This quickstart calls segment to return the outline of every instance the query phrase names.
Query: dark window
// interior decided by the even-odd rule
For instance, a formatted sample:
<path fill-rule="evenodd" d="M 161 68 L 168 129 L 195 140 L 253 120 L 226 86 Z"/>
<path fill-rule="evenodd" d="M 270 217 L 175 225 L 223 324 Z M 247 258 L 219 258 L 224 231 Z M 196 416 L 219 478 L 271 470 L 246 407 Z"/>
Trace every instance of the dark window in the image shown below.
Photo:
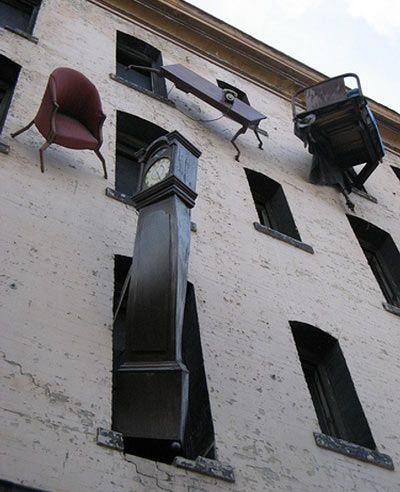
<path fill-rule="evenodd" d="M 203 456 L 211 459 L 215 459 L 214 432 L 207 385 L 206 376 L 203 358 L 200 334 L 200 329 L 197 311 L 194 286 L 188 282 L 187 288 L 182 340 L 182 346 L 183 360 L 189 371 L 190 376 L 189 391 L 189 404 L 183 448 L 185 457 L 191 459 L 195 459 L 199 456 Z"/>
<path fill-rule="evenodd" d="M 157 138 L 166 134 L 167 132 L 154 124 L 135 116 L 121 112 L 117 112 L 116 158 L 115 183 L 115 189 L 118 193 L 130 196 L 134 195 L 137 190 L 140 173 L 140 167 L 134 153 L 140 149 L 147 146 Z"/>
<path fill-rule="evenodd" d="M 0 480 L 0 492 L 45 492 L 41 489 L 32 488 L 30 487 L 17 484 L 7 481 L 4 480 Z"/>
<path fill-rule="evenodd" d="M 199 456 L 204 456 L 211 459 L 215 459 L 214 433 L 201 344 L 199 325 L 193 284 L 188 283 L 185 308 L 182 341 L 183 361 L 189 371 L 189 405 L 182 454 L 189 459 L 195 459 Z M 131 264 L 132 258 L 116 254 L 114 268 L 114 314 L 118 308 L 118 313 L 114 322 L 113 339 L 113 374 L 115 379 L 118 367 L 124 362 L 125 339 L 126 329 L 126 294 L 121 301 L 121 295 Z M 170 441 L 147 439 L 137 439 L 130 437 L 124 437 L 125 452 L 158 461 L 171 463 L 175 455 Z M 115 398 L 113 398 L 113 416 L 117 412 Z"/>
<path fill-rule="evenodd" d="M 151 68 L 159 68 L 162 64 L 162 56 L 160 51 L 146 43 L 138 39 L 121 32 L 117 32 L 116 67 L 117 76 L 135 85 L 159 95 L 166 97 L 167 96 L 165 83 L 164 79 L 149 71 L 137 69 L 125 69 L 130 65 L 136 65 Z"/>
<path fill-rule="evenodd" d="M 392 238 L 388 233 L 374 225 L 355 216 L 347 215 L 348 219 L 367 259 L 369 265 L 378 283 L 387 302 L 393 306 L 400 307 L 400 254 Z"/>
<path fill-rule="evenodd" d="M 292 321 L 290 324 L 304 374 L 312 399 L 321 430 L 325 434 L 338 438 L 372 449 L 377 449 L 374 441 L 345 360 L 339 344 L 335 338 L 319 329 L 308 324 Z"/>
<path fill-rule="evenodd" d="M 117 368 L 122 364 L 124 355 L 125 345 L 125 334 L 126 312 L 127 294 L 121 299 L 123 288 L 133 259 L 130 257 L 119 255 L 115 255 L 114 262 L 114 286 L 113 309 L 114 316 L 118 309 L 118 314 L 114 321 L 113 332 L 113 373 L 115 377 Z"/>
<path fill-rule="evenodd" d="M 20 70 L 20 66 L 5 57 L 0 54 L 0 132 L 2 130 L 9 107 Z"/>
<path fill-rule="evenodd" d="M 28 33 L 32 33 L 33 28 L 37 15 L 40 6 L 41 0 L 0 0 L 0 27 L 8 26 Z"/>
<path fill-rule="evenodd" d="M 400 181 L 400 168 L 399 168 L 392 166 L 391 166 L 394 172 L 399 179 Z"/>
<path fill-rule="evenodd" d="M 293 218 L 281 185 L 275 181 L 267 177 L 262 174 L 249 169 L 245 169 L 250 188 L 258 215 L 260 223 L 264 226 L 268 227 L 300 241 L 301 239 Z"/>

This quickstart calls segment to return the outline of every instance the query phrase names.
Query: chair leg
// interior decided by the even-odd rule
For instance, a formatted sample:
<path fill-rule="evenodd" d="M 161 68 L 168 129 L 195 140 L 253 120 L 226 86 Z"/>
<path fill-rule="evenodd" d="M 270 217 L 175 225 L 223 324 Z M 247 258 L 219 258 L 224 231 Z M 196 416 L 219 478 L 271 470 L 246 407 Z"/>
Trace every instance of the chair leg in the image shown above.
<path fill-rule="evenodd" d="M 33 125 L 34 121 L 33 119 L 28 125 L 17 131 L 11 134 L 11 137 L 14 138 L 27 130 Z"/>
<path fill-rule="evenodd" d="M 39 150 L 40 158 L 40 165 L 41 171 L 43 174 L 45 170 L 44 167 L 43 154 L 46 149 L 50 146 L 52 142 L 46 141 Z"/>
<path fill-rule="evenodd" d="M 105 160 L 104 158 L 98 149 L 94 151 L 102 163 L 104 175 L 104 178 L 107 179 L 108 177 L 107 173 Z"/>

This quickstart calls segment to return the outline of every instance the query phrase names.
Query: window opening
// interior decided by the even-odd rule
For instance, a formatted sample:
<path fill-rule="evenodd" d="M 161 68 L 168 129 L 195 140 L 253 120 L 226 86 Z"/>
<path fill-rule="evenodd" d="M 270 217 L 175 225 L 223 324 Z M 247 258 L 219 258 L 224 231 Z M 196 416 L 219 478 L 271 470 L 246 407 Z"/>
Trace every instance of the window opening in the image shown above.
<path fill-rule="evenodd" d="M 365 256 L 379 286 L 387 302 L 393 306 L 400 307 L 400 254 L 390 234 L 374 225 L 357 217 L 350 215 L 346 215 L 363 251 Z"/>
<path fill-rule="evenodd" d="M 135 194 L 139 183 L 140 171 L 140 166 L 135 154 L 140 149 L 148 146 L 151 142 L 168 132 L 150 122 L 124 112 L 117 112 L 116 160 L 115 177 L 115 190 L 119 193 L 127 196 L 131 196 Z"/>
<path fill-rule="evenodd" d="M 30 34 L 32 32 L 37 15 L 40 6 L 41 0 L 0 0 L 0 27 L 8 26 L 25 32 Z"/>
<path fill-rule="evenodd" d="M 142 439 L 130 437 L 124 437 L 124 452 L 132 454 L 157 461 L 171 463 L 176 455 L 182 455 L 189 459 L 195 459 L 200 455 L 211 459 L 215 458 L 214 432 L 201 344 L 199 325 L 194 288 L 192 284 L 188 282 L 185 309 L 182 339 L 183 361 L 189 371 L 189 404 L 185 432 L 185 436 L 182 449 L 177 448 L 174 442 L 158 439 Z M 121 295 L 131 266 L 132 258 L 120 255 L 115 255 L 114 268 L 114 295 L 113 308 L 114 314 L 118 311 L 114 321 L 113 340 L 113 380 L 115 389 L 115 379 L 118 367 L 124 362 L 126 323 L 126 294 L 121 300 Z M 117 413 L 116 402 L 113 394 L 113 416 Z M 117 430 L 113 423 L 113 430 Z"/>
<path fill-rule="evenodd" d="M 391 166 L 394 173 L 395 173 L 399 180 L 400 180 L 400 168 L 399 168 L 392 166 Z"/>
<path fill-rule="evenodd" d="M 262 174 L 252 170 L 245 168 L 246 174 L 255 205 L 261 225 L 265 226 L 278 231 L 297 240 L 302 241 L 297 229 L 286 198 L 281 185 L 275 181 Z"/>
<path fill-rule="evenodd" d="M 20 70 L 20 66 L 10 60 L 4 56 L 0 55 L 0 134 L 3 127 L 7 114 L 11 101 Z"/>
<path fill-rule="evenodd" d="M 301 363 L 305 378 L 314 404 L 318 419 L 320 423 L 321 429 L 326 434 L 339 437 L 340 434 L 334 419 L 334 411 L 331 407 L 327 391 L 327 376 L 321 364 L 311 362 L 305 357 L 301 359 Z"/>
<path fill-rule="evenodd" d="M 303 371 L 315 410 L 321 430 L 324 434 L 351 442 L 370 449 L 377 449 L 356 391 L 344 357 L 338 341 L 332 336 L 313 326 L 301 322 L 291 321 L 290 324 Z"/>
<path fill-rule="evenodd" d="M 18 484 L 8 481 L 4 480 L 0 480 L 0 492 L 45 492 L 41 489 L 31 488 L 31 487 Z"/>
<path fill-rule="evenodd" d="M 162 56 L 160 51 L 143 41 L 118 31 L 117 36 L 116 65 L 116 70 L 117 76 L 142 88 L 167 98 L 166 88 L 164 79 L 149 71 L 138 68 L 127 69 L 129 65 L 133 65 L 151 68 L 159 68 L 162 64 Z"/>
<path fill-rule="evenodd" d="M 121 297 L 125 281 L 128 276 L 132 261 L 131 257 L 119 255 L 115 255 L 114 262 L 114 285 L 113 308 L 113 314 L 118 313 L 114 320 L 113 335 L 113 373 L 115 378 L 116 371 L 123 361 L 125 346 L 125 328 L 126 318 L 127 296 L 126 294 L 121 300 Z"/>
<path fill-rule="evenodd" d="M 183 450 L 185 457 L 193 460 L 200 456 L 215 459 L 215 452 L 214 431 L 208 392 L 206 376 L 201 343 L 200 329 L 195 296 L 195 290 L 193 285 L 188 281 L 187 289 L 182 339 L 183 360 L 189 371 L 190 376 L 189 381 L 189 403 L 185 434 L 185 438 L 183 444 Z"/>

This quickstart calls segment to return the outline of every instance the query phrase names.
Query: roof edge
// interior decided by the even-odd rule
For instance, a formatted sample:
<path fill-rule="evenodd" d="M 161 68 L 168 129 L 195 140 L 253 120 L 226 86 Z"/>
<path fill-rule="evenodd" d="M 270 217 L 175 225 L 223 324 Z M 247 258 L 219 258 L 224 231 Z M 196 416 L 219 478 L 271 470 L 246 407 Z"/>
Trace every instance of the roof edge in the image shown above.
<path fill-rule="evenodd" d="M 174 42 L 255 83 L 260 86 L 268 89 L 288 100 L 297 90 L 327 79 L 327 76 L 275 49 L 183 0 L 87 0 L 118 14 L 124 16 L 160 33 Z M 369 98 L 370 105 L 378 121 L 384 142 L 391 147 L 400 151 L 400 114 L 393 110 Z"/>

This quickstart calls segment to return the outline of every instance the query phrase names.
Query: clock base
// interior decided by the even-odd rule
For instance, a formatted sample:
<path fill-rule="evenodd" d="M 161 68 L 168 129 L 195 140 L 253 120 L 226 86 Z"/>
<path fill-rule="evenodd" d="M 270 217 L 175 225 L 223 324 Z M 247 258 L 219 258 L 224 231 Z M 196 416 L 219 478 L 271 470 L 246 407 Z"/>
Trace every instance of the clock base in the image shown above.
<path fill-rule="evenodd" d="M 185 365 L 178 362 L 152 362 L 150 363 L 131 363 L 123 364 L 118 370 L 116 376 L 116 393 L 117 397 L 116 406 L 118 410 L 114 417 L 114 429 L 129 437 L 175 441 L 179 444 L 183 442 L 188 403 L 189 373 Z"/>

